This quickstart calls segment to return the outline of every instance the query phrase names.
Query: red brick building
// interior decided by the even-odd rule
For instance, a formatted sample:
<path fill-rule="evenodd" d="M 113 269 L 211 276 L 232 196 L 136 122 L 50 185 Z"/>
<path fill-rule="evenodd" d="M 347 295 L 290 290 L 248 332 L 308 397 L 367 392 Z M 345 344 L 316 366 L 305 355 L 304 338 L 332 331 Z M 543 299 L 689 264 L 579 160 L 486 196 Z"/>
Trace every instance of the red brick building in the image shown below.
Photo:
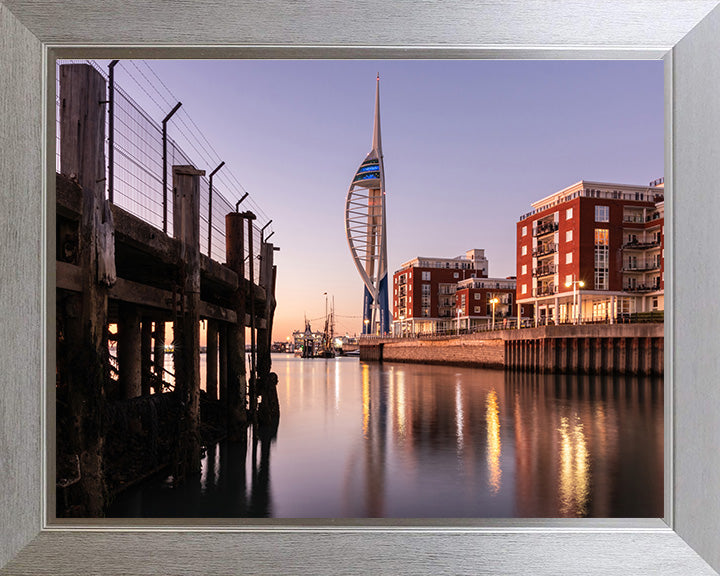
<path fill-rule="evenodd" d="M 516 285 L 514 278 L 488 278 L 488 261 L 481 249 L 468 250 L 465 255 L 454 258 L 436 258 L 418 257 L 403 264 L 393 275 L 393 333 L 397 335 L 411 333 L 433 333 L 486 326 L 492 321 L 492 298 L 500 300 L 495 305 L 496 322 L 509 321 L 513 316 Z"/>
<path fill-rule="evenodd" d="M 517 224 L 517 304 L 535 306 L 535 322 L 539 324 L 584 321 L 614 321 L 618 315 L 664 309 L 664 184 L 659 180 L 647 186 L 637 186 L 581 181 L 533 204 L 533 211 L 523 216 Z"/>

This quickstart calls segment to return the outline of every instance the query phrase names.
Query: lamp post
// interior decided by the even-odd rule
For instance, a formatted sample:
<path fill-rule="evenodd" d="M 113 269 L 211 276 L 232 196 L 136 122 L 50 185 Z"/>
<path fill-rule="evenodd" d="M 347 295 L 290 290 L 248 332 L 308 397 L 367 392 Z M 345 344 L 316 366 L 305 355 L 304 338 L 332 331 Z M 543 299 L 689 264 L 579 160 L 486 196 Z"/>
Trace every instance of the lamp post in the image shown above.
<path fill-rule="evenodd" d="M 368 330 L 368 326 L 370 322 L 371 321 L 367 318 L 366 318 L 363 320 L 365 328 L 364 332 L 366 335 L 369 334 Z"/>
<path fill-rule="evenodd" d="M 492 305 L 492 330 L 496 329 L 495 328 L 495 312 L 496 306 L 499 302 L 499 299 L 495 297 L 490 300 L 490 302 Z"/>
<path fill-rule="evenodd" d="M 583 280 L 576 280 L 573 274 L 573 281 L 566 282 L 565 286 L 569 288 L 571 285 L 573 288 L 573 308 L 574 324 L 581 323 L 578 308 L 579 301 L 577 287 L 583 288 L 585 284 Z"/>

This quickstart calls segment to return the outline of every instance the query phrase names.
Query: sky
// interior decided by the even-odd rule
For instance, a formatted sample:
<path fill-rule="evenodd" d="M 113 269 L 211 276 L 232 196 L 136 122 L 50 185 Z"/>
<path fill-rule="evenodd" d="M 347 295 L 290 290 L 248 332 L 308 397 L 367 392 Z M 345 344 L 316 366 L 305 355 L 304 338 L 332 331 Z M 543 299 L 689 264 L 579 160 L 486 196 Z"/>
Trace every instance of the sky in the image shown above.
<path fill-rule="evenodd" d="M 178 61 L 149 60 L 146 67 L 123 62 L 116 68 L 116 82 L 160 122 L 169 109 L 165 101 L 148 86 L 148 80 L 170 102 L 174 96 L 213 148 L 211 158 L 220 158 L 272 224 L 277 278 L 274 341 L 283 341 L 308 318 L 314 329 L 322 329 L 327 298 L 335 303 L 336 332 L 353 334 L 361 332 L 363 284 L 353 262 L 344 231 L 345 197 L 356 170 L 371 148 L 376 77 L 380 73 L 380 102 L 385 173 L 389 277 L 404 262 L 418 256 L 456 257 L 473 248 L 485 249 L 491 278 L 515 275 L 515 226 L 520 216 L 531 210 L 531 203 L 581 180 L 645 185 L 664 175 L 663 61 L 397 61 L 270 60 Z M 170 135 L 182 145 L 182 136 L 170 125 Z M 196 166 L 210 172 L 215 166 Z"/>

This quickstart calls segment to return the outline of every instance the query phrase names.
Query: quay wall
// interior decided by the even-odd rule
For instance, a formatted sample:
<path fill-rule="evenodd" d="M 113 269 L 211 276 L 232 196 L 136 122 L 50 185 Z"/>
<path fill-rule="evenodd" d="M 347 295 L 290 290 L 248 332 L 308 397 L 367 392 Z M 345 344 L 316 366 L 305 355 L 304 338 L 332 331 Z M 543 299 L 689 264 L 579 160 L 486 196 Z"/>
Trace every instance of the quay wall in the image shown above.
<path fill-rule="evenodd" d="M 518 330 L 514 329 L 454 336 L 424 336 L 413 338 L 391 338 L 363 337 L 360 344 L 360 360 L 474 366 L 479 367 L 548 373 L 663 375 L 664 370 L 664 324 L 621 324 L 606 325 L 549 326 Z"/>

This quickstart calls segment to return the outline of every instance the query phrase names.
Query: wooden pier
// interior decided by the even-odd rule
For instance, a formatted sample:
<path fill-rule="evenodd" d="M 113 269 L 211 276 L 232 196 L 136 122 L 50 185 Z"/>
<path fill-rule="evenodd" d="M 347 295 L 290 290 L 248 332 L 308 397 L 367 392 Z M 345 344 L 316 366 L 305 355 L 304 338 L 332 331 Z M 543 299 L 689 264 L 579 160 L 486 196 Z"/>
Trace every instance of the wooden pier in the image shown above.
<path fill-rule="evenodd" d="M 76 64 L 60 66 L 60 143 L 61 171 L 56 177 L 57 456 L 58 515 L 102 516 L 111 494 L 168 464 L 176 482 L 200 471 L 202 443 L 226 435 L 232 440 L 245 441 L 247 424 L 258 420 L 278 426 L 277 377 L 269 371 L 276 270 L 273 260 L 275 246 L 265 241 L 260 247 L 260 276 L 256 283 L 252 271 L 254 213 L 234 212 L 225 215 L 226 263 L 217 262 L 200 252 L 200 178 L 205 172 L 188 165 L 172 166 L 172 237 L 105 199 L 105 117 L 106 87 L 104 78 L 89 65 Z M 206 391 L 200 392 L 200 359 L 201 331 L 206 338 Z M 168 386 L 165 365 L 165 345 L 173 338 L 173 386 Z M 257 370 L 246 371 L 246 333 L 257 341 L 250 364 Z"/>

